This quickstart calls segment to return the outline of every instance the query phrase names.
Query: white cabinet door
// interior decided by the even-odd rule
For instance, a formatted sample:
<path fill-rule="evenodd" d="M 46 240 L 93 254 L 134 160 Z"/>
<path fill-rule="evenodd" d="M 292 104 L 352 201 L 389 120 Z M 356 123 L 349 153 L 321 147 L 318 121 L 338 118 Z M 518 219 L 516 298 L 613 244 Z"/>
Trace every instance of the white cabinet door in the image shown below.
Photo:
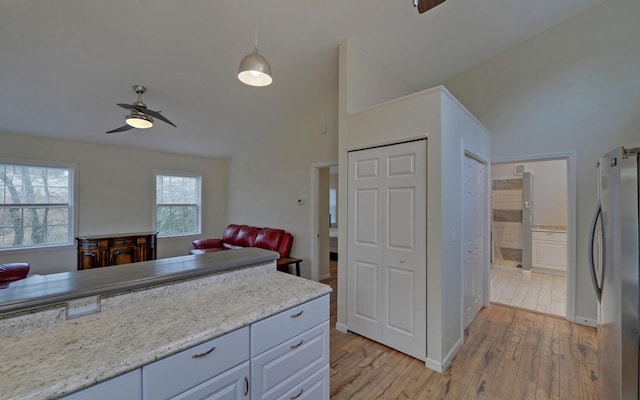
<path fill-rule="evenodd" d="M 303 382 L 286 393 L 280 399 L 301 400 L 328 400 L 330 397 L 329 372 L 329 365 L 325 365 L 322 369 L 317 372 Z"/>
<path fill-rule="evenodd" d="M 299 386 L 306 379 L 324 366 L 329 366 L 329 324 L 328 320 L 301 334 L 291 338 L 280 345 L 266 351 L 252 358 L 251 363 L 252 399 L 257 400 L 289 399 L 284 394 Z"/>
<path fill-rule="evenodd" d="M 169 399 L 199 385 L 217 375 L 249 359 L 249 328 L 245 327 L 214 339 L 150 364 L 142 368 L 143 384 L 143 394 L 145 399 Z"/>
<path fill-rule="evenodd" d="M 122 375 L 65 397 L 64 400 L 111 400 L 115 399 L 122 400 L 142 400 L 141 373 L 140 368 L 131 372 Z"/>
<path fill-rule="evenodd" d="M 567 258 L 567 251 L 566 234 L 562 233 L 549 233 L 546 237 L 544 232 L 534 232 L 532 243 L 532 261 L 533 267 L 556 270 L 566 272 Z"/>
<path fill-rule="evenodd" d="M 222 373 L 211 379 L 173 398 L 172 400 L 238 400 L 249 399 L 250 391 L 249 381 L 250 371 L 250 363 L 247 361 L 242 364 L 232 369 Z"/>
<path fill-rule="evenodd" d="M 348 185 L 347 324 L 350 330 L 422 360 L 426 358 L 426 141 L 422 140 L 349 153 L 348 172 Z"/>

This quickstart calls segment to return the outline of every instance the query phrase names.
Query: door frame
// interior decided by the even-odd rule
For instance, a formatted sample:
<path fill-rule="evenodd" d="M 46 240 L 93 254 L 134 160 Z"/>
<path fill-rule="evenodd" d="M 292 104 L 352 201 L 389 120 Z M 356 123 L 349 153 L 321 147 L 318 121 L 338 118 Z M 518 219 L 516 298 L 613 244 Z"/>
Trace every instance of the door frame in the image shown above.
<path fill-rule="evenodd" d="M 577 214 L 576 191 L 576 152 L 561 152 L 557 153 L 548 153 L 528 155 L 501 157 L 496 157 L 490 163 L 520 163 L 546 161 L 561 160 L 566 161 L 567 167 L 567 261 L 565 313 L 565 319 L 571 322 L 576 322 L 575 311 L 575 299 L 576 259 L 577 238 L 576 225 Z"/>
<path fill-rule="evenodd" d="M 311 188 L 310 205 L 312 210 L 311 215 L 311 232 L 310 236 L 311 240 L 310 252 L 311 264 L 311 279 L 315 281 L 319 281 L 319 244 L 318 240 L 319 216 L 318 204 L 319 188 L 319 170 L 322 168 L 327 168 L 333 166 L 338 166 L 338 161 L 328 161 L 328 162 L 311 163 Z"/>

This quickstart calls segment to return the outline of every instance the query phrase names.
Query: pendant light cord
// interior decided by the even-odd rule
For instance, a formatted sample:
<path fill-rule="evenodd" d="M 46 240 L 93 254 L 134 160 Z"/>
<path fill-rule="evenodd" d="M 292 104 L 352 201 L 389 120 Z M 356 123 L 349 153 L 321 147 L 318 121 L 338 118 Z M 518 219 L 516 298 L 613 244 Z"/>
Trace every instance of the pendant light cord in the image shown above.
<path fill-rule="evenodd" d="M 254 44 L 256 52 L 257 52 L 258 48 L 258 16 L 256 11 L 255 21 L 254 40 Z"/>
<path fill-rule="evenodd" d="M 255 11 L 254 40 L 255 51 L 257 54 L 258 50 L 258 0 L 255 0 L 255 4 L 254 9 Z"/>

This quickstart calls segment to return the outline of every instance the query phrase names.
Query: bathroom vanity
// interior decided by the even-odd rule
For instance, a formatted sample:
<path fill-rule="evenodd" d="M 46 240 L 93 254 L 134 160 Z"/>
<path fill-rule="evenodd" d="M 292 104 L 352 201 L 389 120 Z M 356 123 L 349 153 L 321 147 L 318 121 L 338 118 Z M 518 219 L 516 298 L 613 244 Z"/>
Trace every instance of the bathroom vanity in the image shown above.
<path fill-rule="evenodd" d="M 531 231 L 532 233 L 532 270 L 535 271 L 562 275 L 566 274 L 567 268 L 567 232 L 565 227 L 534 226 Z"/>
<path fill-rule="evenodd" d="M 226 399 L 329 398 L 329 286 L 276 271 L 277 253 L 259 249 L 243 249 L 119 266 L 120 275 L 117 279 L 108 272 L 111 268 L 69 272 L 66 291 L 60 277 L 51 276 L 52 286 L 47 290 L 45 277 L 28 284 L 30 278 L 4 292 L 0 290 L 0 338 L 3 350 L 0 354 L 0 391 L 3 399 L 165 399 L 222 398 Z"/>

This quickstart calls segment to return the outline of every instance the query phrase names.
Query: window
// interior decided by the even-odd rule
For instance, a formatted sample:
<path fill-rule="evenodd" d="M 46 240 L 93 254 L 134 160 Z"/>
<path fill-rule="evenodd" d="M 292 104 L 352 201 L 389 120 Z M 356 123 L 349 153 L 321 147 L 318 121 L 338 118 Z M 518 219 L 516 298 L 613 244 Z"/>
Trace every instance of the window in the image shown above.
<path fill-rule="evenodd" d="M 50 246 L 71 245 L 74 237 L 73 225 L 73 168 L 47 165 L 20 164 L 0 162 L 0 250 Z"/>
<path fill-rule="evenodd" d="M 191 176 L 156 174 L 156 229 L 159 233 L 159 236 L 174 236 L 200 234 L 200 200 L 201 176 Z"/>

